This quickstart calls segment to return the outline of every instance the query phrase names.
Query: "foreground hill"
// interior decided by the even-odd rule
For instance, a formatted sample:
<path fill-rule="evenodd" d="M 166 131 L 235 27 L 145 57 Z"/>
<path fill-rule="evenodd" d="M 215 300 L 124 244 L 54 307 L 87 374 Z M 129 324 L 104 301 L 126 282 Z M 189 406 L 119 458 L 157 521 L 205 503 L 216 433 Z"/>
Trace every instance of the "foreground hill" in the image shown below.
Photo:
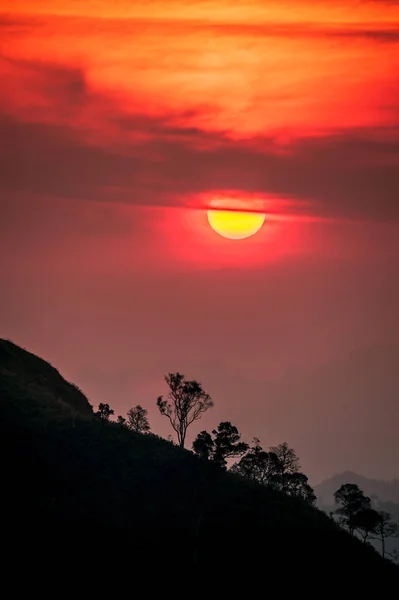
<path fill-rule="evenodd" d="M 8 389 L 16 400 L 19 394 L 23 395 L 28 394 L 44 407 L 58 404 L 84 415 L 93 415 L 92 408 L 84 394 L 74 385 L 66 381 L 55 368 L 47 362 L 7 340 L 0 339 L 0 376 L 2 380 L 2 385 Z"/>
<path fill-rule="evenodd" d="M 103 422 L 93 414 L 85 397 L 65 380 L 47 363 L 8 342 L 2 341 L 0 359 L 0 431 L 3 461 L 3 515 L 7 515 L 2 541 L 11 556 L 15 551 L 21 561 L 21 550 L 29 555 L 29 562 L 46 569 L 55 562 L 65 566 L 69 578 L 79 564 L 95 564 L 100 574 L 103 569 L 119 568 L 127 562 L 136 573 L 139 563 L 155 570 L 165 566 L 180 571 L 191 567 L 200 570 L 202 579 L 210 572 L 229 575 L 235 583 L 286 577 L 312 578 L 316 574 L 340 586 L 346 580 L 358 587 L 365 583 L 364 573 L 367 572 L 367 584 L 385 585 L 398 580 L 398 568 L 383 560 L 372 548 L 350 537 L 342 531 L 322 512 L 300 501 L 212 468 L 189 452 L 153 435 L 137 435 L 114 423 Z"/>

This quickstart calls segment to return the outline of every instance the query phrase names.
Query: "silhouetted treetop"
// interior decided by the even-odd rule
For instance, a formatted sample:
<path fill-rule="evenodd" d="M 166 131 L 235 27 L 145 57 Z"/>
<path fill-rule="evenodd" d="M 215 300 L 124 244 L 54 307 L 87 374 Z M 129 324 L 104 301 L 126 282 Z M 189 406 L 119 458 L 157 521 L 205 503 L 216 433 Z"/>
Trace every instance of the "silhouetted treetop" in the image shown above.
<path fill-rule="evenodd" d="M 127 424 L 130 429 L 138 433 L 148 433 L 150 430 L 150 426 L 148 418 L 148 411 L 140 405 L 136 405 L 136 406 L 130 409 L 127 414 Z"/>
<path fill-rule="evenodd" d="M 99 410 L 95 413 L 103 420 L 107 420 L 107 422 L 110 418 L 110 416 L 114 414 L 114 410 L 110 408 L 109 404 L 105 403 L 100 403 L 98 409 Z"/>
<path fill-rule="evenodd" d="M 286 442 L 277 446 L 270 447 L 269 451 L 263 450 L 258 439 L 254 438 L 253 445 L 237 464 L 232 467 L 231 471 L 258 482 L 271 488 L 280 490 L 284 492 L 288 495 L 299 497 L 312 505 L 316 500 L 316 496 L 312 487 L 309 485 L 307 476 L 298 470 L 300 466 L 299 460 L 294 450 L 288 447 Z"/>
<path fill-rule="evenodd" d="M 392 537 L 399 537 L 399 525 L 392 519 L 392 515 L 386 511 L 377 510 L 372 507 L 371 500 L 356 484 L 349 483 L 341 485 L 334 495 L 335 502 L 338 507 L 335 512 L 342 527 L 348 529 L 349 533 L 354 536 L 357 532 L 366 543 L 369 539 L 376 539 L 380 541 L 381 545 L 381 553 L 384 558 L 387 554 L 386 549 L 386 539 Z"/>
<path fill-rule="evenodd" d="M 277 457 L 278 465 L 278 473 L 280 477 L 280 484 L 282 489 L 285 490 L 288 484 L 288 479 L 287 475 L 299 472 L 301 468 L 299 460 L 294 450 L 288 446 L 287 442 L 284 442 L 278 445 L 270 447 L 270 452 L 274 453 Z"/>
<path fill-rule="evenodd" d="M 273 484 L 279 468 L 277 455 L 275 453 L 265 451 L 260 445 L 260 440 L 254 437 L 253 445 L 245 455 L 241 459 L 238 464 L 234 465 L 231 470 L 243 476 L 258 482 L 264 485 L 271 485 Z"/>
<path fill-rule="evenodd" d="M 209 460 L 212 458 L 214 450 L 214 441 L 212 437 L 208 432 L 204 430 L 198 434 L 194 441 L 192 446 L 194 453 L 198 455 L 201 459 L 205 460 Z"/>
<path fill-rule="evenodd" d="M 393 521 L 391 514 L 385 511 L 377 511 L 378 517 L 377 521 L 374 528 L 372 532 L 377 538 L 381 543 L 381 553 L 384 558 L 386 555 L 386 539 L 392 537 L 399 538 L 399 524 Z"/>
<path fill-rule="evenodd" d="M 334 501 L 338 508 L 335 511 L 339 518 L 340 524 L 348 529 L 349 533 L 353 536 L 355 529 L 355 516 L 361 511 L 371 508 L 371 501 L 369 497 L 365 496 L 362 490 L 355 484 L 348 483 L 340 486 L 340 487 L 334 494 Z"/>
<path fill-rule="evenodd" d="M 374 509 L 370 507 L 366 506 L 365 508 L 362 508 L 355 513 L 352 518 L 352 524 L 355 530 L 359 532 L 362 537 L 364 542 L 368 540 L 370 536 L 375 530 L 378 524 L 379 520 L 379 513 Z"/>
<path fill-rule="evenodd" d="M 220 467 L 225 468 L 227 463 L 227 459 L 239 456 L 245 453 L 249 445 L 241 441 L 241 437 L 236 427 L 227 421 L 219 424 L 216 430 L 212 430 L 212 435 L 205 431 L 201 432 L 194 441 L 193 446 L 193 451 L 199 456 L 204 459 L 211 460 Z"/>
<path fill-rule="evenodd" d="M 211 398 L 203 389 L 201 384 L 194 380 L 187 380 L 180 372 L 166 374 L 165 380 L 170 389 L 166 399 L 162 396 L 158 397 L 157 403 L 160 413 L 168 418 L 175 432 L 177 433 L 178 443 L 180 447 L 184 447 L 188 427 L 195 421 L 201 418 L 203 413 L 213 406 L 213 402 Z"/>

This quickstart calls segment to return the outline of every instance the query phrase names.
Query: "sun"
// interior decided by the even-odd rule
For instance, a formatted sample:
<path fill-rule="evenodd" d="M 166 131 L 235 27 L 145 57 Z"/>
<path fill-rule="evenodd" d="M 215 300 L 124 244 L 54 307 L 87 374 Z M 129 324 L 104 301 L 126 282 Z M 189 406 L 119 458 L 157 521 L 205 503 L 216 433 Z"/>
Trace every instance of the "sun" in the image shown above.
<path fill-rule="evenodd" d="M 249 206 L 247 202 L 239 200 L 220 199 L 212 201 L 211 206 L 208 210 L 208 221 L 213 230 L 220 235 L 226 238 L 234 240 L 239 240 L 250 237 L 255 234 L 260 230 L 264 223 L 266 216 L 263 212 L 258 212 L 259 208 L 252 201 Z"/>

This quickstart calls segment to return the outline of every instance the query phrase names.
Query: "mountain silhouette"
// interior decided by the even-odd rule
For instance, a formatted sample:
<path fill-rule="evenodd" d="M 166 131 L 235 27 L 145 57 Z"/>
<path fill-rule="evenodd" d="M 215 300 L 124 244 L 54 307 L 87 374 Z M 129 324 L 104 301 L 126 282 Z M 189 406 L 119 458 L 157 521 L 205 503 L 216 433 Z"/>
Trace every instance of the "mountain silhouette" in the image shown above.
<path fill-rule="evenodd" d="M 2 481 L 3 485 L 2 514 L 7 517 L 1 540 L 9 558 L 18 556 L 18 564 L 28 564 L 36 572 L 52 572 L 62 566 L 70 578 L 82 564 L 85 571 L 97 574 L 97 583 L 106 572 L 123 573 L 128 567 L 136 579 L 143 567 L 158 572 L 166 567 L 172 572 L 194 569 L 202 582 L 216 576 L 216 581 L 235 586 L 260 583 L 260 572 L 267 572 L 270 579 L 279 571 L 279 581 L 286 575 L 298 582 L 317 573 L 332 585 L 356 584 L 357 588 L 365 583 L 364 575 L 367 571 L 367 585 L 378 584 L 380 591 L 398 579 L 398 567 L 382 559 L 374 549 L 349 536 L 324 513 L 301 500 L 250 482 L 201 460 L 192 453 L 152 434 L 137 434 L 114 422 L 104 421 L 94 414 L 85 396 L 46 362 L 9 342 L 0 340 L 0 435 L 3 456 Z"/>
<path fill-rule="evenodd" d="M 399 504 L 399 478 L 388 481 L 374 479 L 366 477 L 350 471 L 341 473 L 337 474 L 315 486 L 315 490 L 318 500 L 319 506 L 331 506 L 334 501 L 333 493 L 343 484 L 348 483 L 353 483 L 359 486 L 365 493 L 368 497 L 378 497 L 380 501 L 391 502 Z"/>

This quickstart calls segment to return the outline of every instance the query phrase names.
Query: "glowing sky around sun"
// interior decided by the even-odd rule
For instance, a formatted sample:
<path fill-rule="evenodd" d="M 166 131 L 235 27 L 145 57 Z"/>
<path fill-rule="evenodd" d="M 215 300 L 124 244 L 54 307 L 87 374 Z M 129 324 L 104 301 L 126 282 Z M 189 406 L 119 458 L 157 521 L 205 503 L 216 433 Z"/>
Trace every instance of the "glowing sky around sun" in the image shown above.
<path fill-rule="evenodd" d="M 93 155 L 93 167 L 87 167 L 83 185 L 72 169 L 65 169 L 55 178 L 56 169 L 44 169 L 44 158 L 34 169 L 32 160 L 40 160 L 34 147 L 30 148 L 32 177 L 37 181 L 32 188 L 58 190 L 62 195 L 76 187 L 72 195 L 145 206 L 188 207 L 206 210 L 218 193 L 249 193 L 268 198 L 268 210 L 285 218 L 298 217 L 332 216 L 330 207 L 373 206 L 366 197 L 379 180 L 369 171 L 372 185 L 351 194 L 348 183 L 360 178 L 349 170 L 368 168 L 375 146 L 388 149 L 377 160 L 393 168 L 397 158 L 388 150 L 397 138 L 399 83 L 398 4 L 390 2 L 320 1 L 231 2 L 226 0 L 200 1 L 112 1 L 44 0 L 35 2 L 14 1 L 1 11 L 0 78 L 6 82 L 7 93 L 0 98 L 0 108 L 9 119 L 37 128 L 49 139 L 71 138 L 82 149 L 70 154 L 78 172 L 87 163 L 78 156 L 90 150 Z M 212 237 L 200 237 L 206 214 L 193 213 L 184 217 L 196 235 L 179 230 L 179 241 L 186 246 L 185 260 L 214 257 Z M 299 233 L 287 225 L 273 251 L 269 247 L 267 256 L 286 251 L 280 243 L 290 246 Z M 97 170 L 94 153 L 106 151 L 111 155 Z M 172 230 L 181 219 L 170 214 L 163 231 Z M 209 248 L 186 250 L 194 238 Z M 395 193 L 391 192 L 383 200 L 390 211 Z M 269 240 L 278 233 L 268 221 Z M 337 164 L 345 153 L 344 167 Z M 332 173 L 339 168 L 340 178 Z"/>

